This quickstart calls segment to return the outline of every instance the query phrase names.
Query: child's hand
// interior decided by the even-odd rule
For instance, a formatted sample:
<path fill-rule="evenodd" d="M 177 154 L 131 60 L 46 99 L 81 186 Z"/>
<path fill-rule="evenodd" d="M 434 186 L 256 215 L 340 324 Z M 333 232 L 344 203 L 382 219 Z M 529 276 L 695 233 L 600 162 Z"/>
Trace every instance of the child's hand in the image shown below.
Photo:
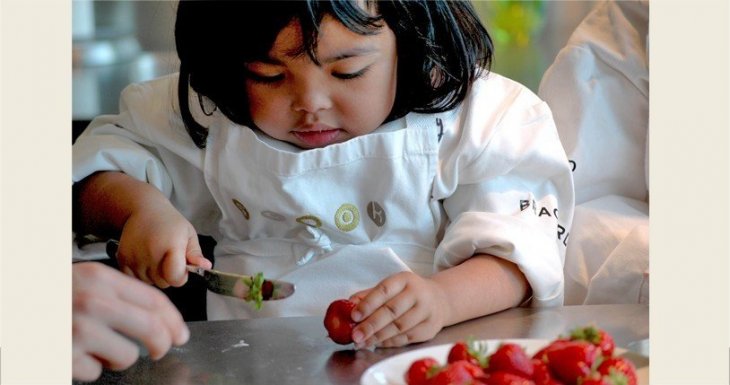
<path fill-rule="evenodd" d="M 127 274 L 135 276 L 145 282 L 153 284 L 161 288 L 172 286 L 179 287 L 186 283 L 187 279 L 186 264 L 196 265 L 206 268 L 212 268 L 210 261 L 204 258 L 198 241 L 196 229 L 171 205 L 163 205 L 134 212 L 125 222 L 120 241 L 117 258 L 120 269 Z"/>
<path fill-rule="evenodd" d="M 350 299 L 357 304 L 353 312 L 353 320 L 359 323 L 353 331 L 353 339 L 357 348 L 376 345 L 382 347 L 395 347 L 402 346 L 431 339 L 444 327 L 448 305 L 445 293 L 435 282 L 411 272 L 401 272 L 388 277 L 372 288 L 353 294 Z"/>

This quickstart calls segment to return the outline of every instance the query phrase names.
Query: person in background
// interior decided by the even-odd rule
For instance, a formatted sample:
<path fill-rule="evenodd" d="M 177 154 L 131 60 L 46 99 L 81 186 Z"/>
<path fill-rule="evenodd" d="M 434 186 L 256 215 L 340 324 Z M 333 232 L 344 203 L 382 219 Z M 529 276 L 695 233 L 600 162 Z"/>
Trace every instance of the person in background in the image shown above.
<path fill-rule="evenodd" d="M 115 370 L 122 370 L 131 366 L 139 356 L 139 346 L 131 340 L 137 340 L 146 347 L 152 359 L 159 359 L 173 346 L 180 346 L 188 341 L 189 331 L 181 315 L 161 291 L 136 279 L 129 277 L 110 267 L 98 262 L 73 263 L 72 270 L 72 297 L 73 307 L 72 318 L 73 332 L 72 374 L 74 379 L 82 381 L 92 381 L 99 377 L 103 367 Z"/>
<path fill-rule="evenodd" d="M 649 96 L 650 92 L 649 57 L 649 1 L 597 1 L 592 10 L 577 27 L 543 76 L 538 93 L 551 107 L 562 143 L 574 168 L 575 210 L 572 235 L 568 243 L 564 268 L 566 305 L 624 303 L 649 303 L 649 189 Z"/>
<path fill-rule="evenodd" d="M 208 293 L 208 319 L 322 315 L 331 301 L 348 296 L 358 303 L 350 316 L 359 324 L 351 334 L 356 346 L 395 347 L 428 340 L 446 326 L 520 305 L 557 306 L 563 302 L 562 264 L 573 213 L 572 175 L 548 106 L 526 87 L 490 71 L 493 43 L 468 1 L 397 1 L 179 2 L 174 36 L 181 64 L 179 73 L 128 87 L 122 94 L 119 115 L 97 117 L 74 144 L 73 159 L 80 234 L 91 232 L 120 239 L 117 259 L 124 272 L 159 287 L 180 286 L 186 279 L 186 264 L 211 267 L 200 251 L 197 234 L 206 234 L 218 241 L 215 251 L 216 269 L 236 273 L 264 273 L 266 277 L 294 282 L 298 291 L 287 300 L 267 302 L 259 312 L 239 300 Z"/>

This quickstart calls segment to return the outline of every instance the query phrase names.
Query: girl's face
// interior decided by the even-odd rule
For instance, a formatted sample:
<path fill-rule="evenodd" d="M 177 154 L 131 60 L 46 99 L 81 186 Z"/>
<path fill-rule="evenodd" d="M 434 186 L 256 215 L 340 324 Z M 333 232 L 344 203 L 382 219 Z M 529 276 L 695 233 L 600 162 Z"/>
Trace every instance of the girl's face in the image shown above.
<path fill-rule="evenodd" d="M 384 23 L 378 34 L 370 35 L 361 35 L 351 31 L 333 18 L 326 16 L 322 19 L 316 53 L 320 65 L 315 64 L 306 53 L 301 53 L 302 37 L 298 21 L 294 21 L 280 31 L 265 60 L 245 64 L 249 74 L 246 84 L 250 114 L 256 126 L 271 137 L 305 148 L 317 148 L 345 141 L 371 132 L 382 124 L 392 109 L 395 97 L 397 59 L 395 37 L 391 29 Z"/>

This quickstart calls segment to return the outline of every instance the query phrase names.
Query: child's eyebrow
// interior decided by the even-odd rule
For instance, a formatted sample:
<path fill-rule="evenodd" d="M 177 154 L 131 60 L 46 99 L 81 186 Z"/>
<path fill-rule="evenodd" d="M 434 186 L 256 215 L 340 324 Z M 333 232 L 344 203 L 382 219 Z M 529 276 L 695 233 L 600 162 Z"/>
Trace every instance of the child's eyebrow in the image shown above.
<path fill-rule="evenodd" d="M 350 48 L 319 59 L 320 63 L 328 64 L 341 60 L 357 56 L 362 56 L 377 52 L 379 48 L 369 45 L 365 45 L 358 47 Z M 266 64 L 279 65 L 284 65 L 284 61 L 278 58 L 267 55 L 268 56 L 258 58 L 255 61 Z M 301 49 L 294 49 L 285 53 L 285 57 L 294 58 L 301 57 L 303 53 Z"/>
<path fill-rule="evenodd" d="M 352 57 L 359 56 L 364 56 L 378 51 L 376 47 L 367 45 L 369 46 L 365 46 L 357 47 L 340 52 L 334 54 L 330 56 L 321 58 L 320 62 L 328 64 L 334 62 Z"/>
<path fill-rule="evenodd" d="M 345 50 L 320 59 L 321 63 L 327 64 L 352 57 L 369 55 L 378 51 L 377 47 L 369 45 L 362 46 L 351 48 Z M 258 62 L 274 65 L 283 65 L 285 64 L 281 59 L 268 55 L 255 60 Z M 300 57 L 303 53 L 301 49 L 294 50 L 288 51 L 284 54 L 287 57 L 293 58 Z"/>

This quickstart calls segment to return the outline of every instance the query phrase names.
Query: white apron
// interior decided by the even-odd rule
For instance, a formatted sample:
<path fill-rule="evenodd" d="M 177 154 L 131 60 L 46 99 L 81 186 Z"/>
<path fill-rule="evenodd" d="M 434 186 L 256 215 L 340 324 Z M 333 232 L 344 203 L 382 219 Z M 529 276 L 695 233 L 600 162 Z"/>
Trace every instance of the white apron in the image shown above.
<path fill-rule="evenodd" d="M 410 270 L 426 276 L 432 274 L 434 252 L 442 232 L 444 214 L 439 204 L 430 197 L 437 168 L 439 128 L 436 115 L 409 114 L 406 118 L 389 123 L 373 133 L 322 148 L 302 151 L 245 127 L 229 123 L 224 119 L 210 129 L 204 169 L 206 182 L 222 213 L 219 244 L 216 248 L 216 269 L 233 273 L 252 274 L 263 272 L 266 278 L 290 281 L 296 285 L 296 293 L 288 299 L 266 302 L 260 311 L 240 300 L 208 292 L 208 316 L 210 320 L 242 318 L 321 315 L 332 300 L 348 297 L 356 291 L 371 287 L 395 272 Z"/>

